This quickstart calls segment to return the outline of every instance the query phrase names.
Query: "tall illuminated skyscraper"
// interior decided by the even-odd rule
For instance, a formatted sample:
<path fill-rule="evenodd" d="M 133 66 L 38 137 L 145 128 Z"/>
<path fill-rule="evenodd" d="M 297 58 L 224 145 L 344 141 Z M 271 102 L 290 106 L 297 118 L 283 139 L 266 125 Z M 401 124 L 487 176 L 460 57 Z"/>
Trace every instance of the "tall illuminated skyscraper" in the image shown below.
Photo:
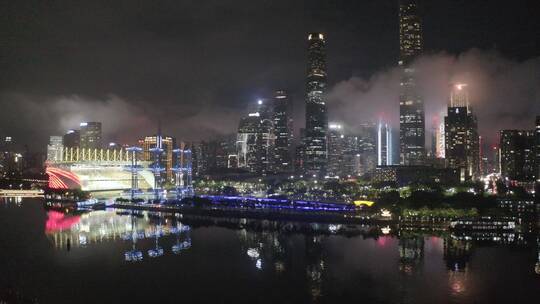
<path fill-rule="evenodd" d="M 262 174 L 272 171 L 276 154 L 274 150 L 276 138 L 275 136 L 273 115 L 268 100 L 258 100 L 256 111 L 250 113 L 241 119 L 237 134 L 236 149 L 237 153 L 238 167 L 243 168 L 255 173 Z"/>
<path fill-rule="evenodd" d="M 454 84 L 451 90 L 447 116 L 445 118 L 445 157 L 450 167 L 460 170 L 460 177 L 461 181 L 478 178 L 480 173 L 480 148 L 477 121 L 476 117 L 472 112 L 469 102 L 467 84 Z"/>
<path fill-rule="evenodd" d="M 536 168 L 537 166 L 536 175 L 537 181 L 540 181 L 540 116 L 536 116 L 535 138 L 535 140 L 536 148 L 535 146 L 536 154 Z"/>
<path fill-rule="evenodd" d="M 345 139 L 342 125 L 338 123 L 330 123 L 328 131 L 327 143 L 328 147 L 327 174 L 332 177 L 340 176 L 343 172 L 344 150 Z"/>
<path fill-rule="evenodd" d="M 444 118 L 437 127 L 436 132 L 435 141 L 436 139 L 436 152 L 435 157 L 438 158 L 445 158 L 445 129 Z"/>
<path fill-rule="evenodd" d="M 399 23 L 400 45 L 400 54 L 399 65 L 402 70 L 399 99 L 400 107 L 400 163 L 403 165 L 413 165 L 422 164 L 425 158 L 425 123 L 424 102 L 418 91 L 415 74 L 416 74 L 415 68 L 411 66 L 414 59 L 422 53 L 423 47 L 421 20 L 417 11 L 417 5 L 415 0 L 401 0 L 399 4 Z"/>
<path fill-rule="evenodd" d="M 377 131 L 377 166 L 388 166 L 393 164 L 392 155 L 392 141 L 391 128 L 388 124 L 383 122 L 384 121 L 379 121 Z"/>
<path fill-rule="evenodd" d="M 292 170 L 291 147 L 292 133 L 291 122 L 290 103 L 286 92 L 282 90 L 277 90 L 274 95 L 274 100 L 273 119 L 275 140 L 274 157 L 274 168 L 276 172 L 287 172 Z"/>
<path fill-rule="evenodd" d="M 324 172 L 327 160 L 326 134 L 327 132 L 327 109 L 324 96 L 327 84 L 325 42 L 325 36 L 321 33 L 310 33 L 308 36 L 308 61 L 306 91 L 306 123 L 304 143 L 305 149 L 305 155 L 304 168 L 307 174 L 320 174 Z"/>

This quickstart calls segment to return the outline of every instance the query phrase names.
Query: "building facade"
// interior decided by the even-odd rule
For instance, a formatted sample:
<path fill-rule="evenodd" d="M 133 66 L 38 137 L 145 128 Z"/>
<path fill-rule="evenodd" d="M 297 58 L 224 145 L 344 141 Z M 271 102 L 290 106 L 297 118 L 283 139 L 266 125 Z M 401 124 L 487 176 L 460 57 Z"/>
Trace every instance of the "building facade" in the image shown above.
<path fill-rule="evenodd" d="M 47 161 L 58 161 L 63 158 L 62 157 L 63 147 L 64 149 L 63 141 L 63 137 L 61 136 L 50 136 L 49 144 L 47 146 Z"/>
<path fill-rule="evenodd" d="M 399 22 L 400 54 L 399 65 L 401 69 L 401 75 L 399 101 L 400 107 L 400 164 L 405 165 L 415 165 L 422 164 L 425 158 L 425 123 L 424 102 L 418 91 L 416 80 L 416 72 L 412 64 L 415 58 L 421 54 L 423 49 L 423 43 L 421 21 L 418 13 L 416 0 L 401 0 L 399 4 Z"/>
<path fill-rule="evenodd" d="M 392 155 L 392 138 L 391 127 L 387 123 L 380 121 L 377 128 L 377 166 L 387 166 L 393 164 Z"/>
<path fill-rule="evenodd" d="M 63 137 L 63 143 L 65 147 L 71 148 L 75 148 L 80 147 L 80 131 L 78 130 L 68 130 L 64 136 Z"/>
<path fill-rule="evenodd" d="M 292 115 L 290 112 L 291 105 L 287 93 L 283 90 L 277 90 L 274 95 L 273 120 L 275 141 L 274 158 L 274 170 L 277 172 L 289 172 L 293 170 L 293 164 L 291 155 L 292 133 Z"/>
<path fill-rule="evenodd" d="M 343 174 L 344 168 L 344 148 L 345 140 L 343 130 L 343 126 L 338 123 L 329 123 L 328 130 L 327 142 L 328 148 L 328 156 L 326 172 L 328 176 L 333 177 L 338 177 Z"/>
<path fill-rule="evenodd" d="M 537 116 L 536 118 L 535 135 L 535 139 L 536 145 L 535 149 L 536 153 L 536 160 L 535 158 L 537 170 L 536 171 L 536 178 L 539 183 L 540 181 L 540 116 Z"/>
<path fill-rule="evenodd" d="M 84 149 L 97 149 L 102 148 L 102 126 L 101 122 L 84 122 L 80 124 L 80 147 Z"/>
<path fill-rule="evenodd" d="M 327 124 L 327 108 L 325 99 L 325 95 L 327 84 L 326 61 L 326 42 L 323 33 L 310 33 L 308 36 L 308 61 L 306 91 L 306 122 L 304 144 L 305 149 L 303 166 L 306 173 L 309 174 L 319 175 L 324 172 L 327 159 L 327 147 L 326 142 Z"/>
<path fill-rule="evenodd" d="M 259 100 L 258 103 L 257 111 L 249 114 L 241 119 L 238 130 L 236 144 L 238 168 L 243 168 L 251 172 L 262 174 L 274 171 L 275 152 L 274 152 L 276 137 L 275 139 L 274 123 L 270 109 L 264 100 Z"/>
<path fill-rule="evenodd" d="M 357 135 L 357 142 L 358 146 L 357 161 L 360 167 L 358 171 L 357 175 L 363 175 L 374 171 L 377 165 L 377 125 L 374 123 L 365 123 L 360 125 L 358 134 Z"/>
<path fill-rule="evenodd" d="M 534 131 L 530 130 L 502 130 L 500 133 L 500 166 L 502 176 L 511 181 L 524 182 L 530 182 L 535 180 L 537 167 L 535 165 L 535 156 L 534 152 L 535 140 Z"/>
<path fill-rule="evenodd" d="M 159 164 L 164 170 L 161 175 L 162 179 L 165 178 L 165 181 L 173 183 L 173 151 L 175 146 L 175 142 L 174 138 L 167 136 L 163 136 L 159 135 L 157 136 L 147 136 L 144 138 L 139 140 L 139 146 L 143 149 L 142 156 L 142 160 L 145 161 L 154 163 L 157 161 L 156 158 L 159 158 Z M 156 148 L 160 148 L 163 150 L 157 155 L 151 150 Z"/>
<path fill-rule="evenodd" d="M 445 118 L 445 157 L 450 168 L 458 169 L 460 173 L 460 177 L 461 181 L 476 179 L 480 177 L 480 149 L 477 120 L 471 109 L 468 98 L 467 84 L 457 84 L 452 86 L 447 115 Z"/>

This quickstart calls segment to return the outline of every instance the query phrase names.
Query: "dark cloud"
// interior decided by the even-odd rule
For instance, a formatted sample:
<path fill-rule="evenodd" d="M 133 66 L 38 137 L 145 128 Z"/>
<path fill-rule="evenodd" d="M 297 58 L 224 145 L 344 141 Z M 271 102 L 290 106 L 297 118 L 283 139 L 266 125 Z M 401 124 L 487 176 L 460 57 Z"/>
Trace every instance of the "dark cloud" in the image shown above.
<path fill-rule="evenodd" d="M 498 129 L 533 129 L 536 114 L 540 116 L 540 57 L 523 61 L 509 60 L 496 52 L 473 49 L 456 56 L 444 53 L 427 55 L 418 58 L 414 65 L 418 73 L 418 84 L 425 103 L 427 129 L 431 131 L 434 121 L 440 121 L 441 113 L 445 113 L 448 102 L 451 83 L 467 83 L 470 94 L 470 102 L 479 120 L 479 129 L 482 136 L 492 143 L 496 141 Z M 375 121 L 381 117 L 390 122 L 397 129 L 399 122 L 399 108 L 397 102 L 399 91 L 399 69 L 394 68 L 377 73 L 368 79 L 355 77 L 337 84 L 330 92 L 330 117 L 335 120 L 342 120 L 353 130 L 361 123 L 367 121 Z"/>
<path fill-rule="evenodd" d="M 234 132 L 238 119 L 248 104 L 278 88 L 287 88 L 294 100 L 298 127 L 302 125 L 304 92 L 306 32 L 322 31 L 327 34 L 329 79 L 331 86 L 353 77 L 354 83 L 337 85 L 367 86 L 388 81 L 398 56 L 397 1 L 300 1 L 130 1 L 29 1 L 1 1 L 0 6 L 0 135 L 10 135 L 41 150 L 50 135 L 59 133 L 79 119 L 102 119 L 107 138 L 132 142 L 139 136 L 155 132 L 158 120 L 162 121 L 164 130 L 182 139 L 200 139 Z M 505 6 L 503 19 L 500 6 L 482 1 L 442 0 L 438 1 L 423 1 L 423 9 L 426 49 L 433 51 L 445 50 L 457 54 L 474 47 L 497 50 L 513 64 L 539 55 L 533 38 L 538 29 L 537 19 L 526 3 Z M 379 111 L 390 114 L 398 108 L 385 104 Z M 351 112 L 351 116 L 362 117 L 362 113 Z M 387 103 L 395 99 L 388 95 Z M 371 89 L 363 87 L 368 95 Z"/>

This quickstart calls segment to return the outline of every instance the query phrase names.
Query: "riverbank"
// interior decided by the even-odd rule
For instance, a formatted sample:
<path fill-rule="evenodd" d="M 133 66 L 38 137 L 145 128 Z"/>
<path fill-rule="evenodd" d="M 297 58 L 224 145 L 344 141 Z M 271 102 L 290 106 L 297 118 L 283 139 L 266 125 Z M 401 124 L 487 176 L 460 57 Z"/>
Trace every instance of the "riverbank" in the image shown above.
<path fill-rule="evenodd" d="M 230 217 L 245 218 L 265 220 L 291 220 L 311 222 L 340 223 L 344 223 L 359 224 L 357 223 L 374 224 L 380 223 L 389 224 L 394 222 L 390 219 L 383 219 L 377 218 L 373 215 L 362 211 L 346 211 L 342 212 L 326 211 L 287 210 L 264 208 L 259 209 L 226 207 L 205 207 L 175 204 L 176 205 L 150 204 L 138 204 L 126 202 L 117 202 L 110 207 L 121 209 L 142 210 L 161 212 L 190 214 L 195 215 L 204 215 L 218 217 Z"/>

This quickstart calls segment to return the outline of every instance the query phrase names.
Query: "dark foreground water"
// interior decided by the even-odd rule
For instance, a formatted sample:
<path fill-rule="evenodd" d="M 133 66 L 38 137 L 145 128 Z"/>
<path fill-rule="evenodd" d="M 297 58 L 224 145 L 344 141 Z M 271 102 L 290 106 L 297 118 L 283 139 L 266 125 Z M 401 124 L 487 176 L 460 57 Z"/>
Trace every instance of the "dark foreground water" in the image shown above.
<path fill-rule="evenodd" d="M 69 214 L 45 210 L 40 199 L 24 199 L 20 201 L 0 199 L 0 300 L 48 303 L 317 303 L 540 303 L 540 276 L 534 272 L 539 255 L 536 237 L 529 239 L 518 236 L 501 236 L 492 241 L 462 241 L 448 233 L 424 234 L 412 231 L 401 231 L 396 227 L 379 227 L 305 224 L 225 219 L 195 218 L 144 213 L 133 215 L 121 210 L 96 211 L 82 214 Z"/>

